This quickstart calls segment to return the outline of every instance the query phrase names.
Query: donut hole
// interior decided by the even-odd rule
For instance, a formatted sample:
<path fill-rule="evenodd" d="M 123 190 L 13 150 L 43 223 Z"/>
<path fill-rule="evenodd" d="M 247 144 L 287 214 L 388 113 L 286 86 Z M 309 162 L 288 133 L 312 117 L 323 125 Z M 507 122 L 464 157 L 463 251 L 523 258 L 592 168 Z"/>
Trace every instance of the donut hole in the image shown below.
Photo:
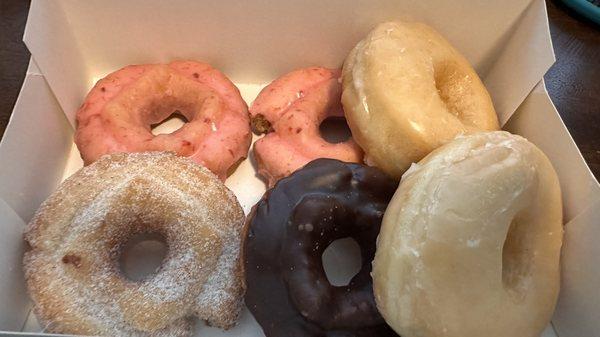
<path fill-rule="evenodd" d="M 122 274 L 128 279 L 132 281 L 141 281 L 156 273 L 162 264 L 167 255 L 168 249 L 165 238 L 162 235 L 154 233 L 144 233 L 133 236 L 123 247 L 119 260 L 119 264 Z"/>
<path fill-rule="evenodd" d="M 529 273 L 534 252 L 529 246 L 529 235 L 527 230 L 528 222 L 523 220 L 521 216 L 516 216 L 511 223 L 503 245 L 502 256 L 502 281 L 505 288 L 510 293 L 517 298 L 521 298 L 525 296 L 527 289 L 527 280 Z"/>
<path fill-rule="evenodd" d="M 457 65 L 446 63 L 442 63 L 434 65 L 434 82 L 440 98 L 446 107 L 448 111 L 459 119 L 464 122 L 468 122 L 468 116 L 465 116 L 465 101 L 464 97 L 466 93 L 465 88 L 467 87 L 468 77 L 463 76 L 457 72 Z"/>
<path fill-rule="evenodd" d="M 334 144 L 344 142 L 351 138 L 352 135 L 345 118 L 343 117 L 329 117 L 323 120 L 319 126 L 319 131 L 322 138 L 329 143 Z"/>
<path fill-rule="evenodd" d="M 150 125 L 151 133 L 156 136 L 162 134 L 170 134 L 176 131 L 181 128 L 184 124 L 189 122 L 187 118 L 183 114 L 180 110 L 175 110 L 175 111 L 168 116 L 168 117 L 157 123 Z"/>
<path fill-rule="evenodd" d="M 360 246 L 358 244 L 353 238 L 344 238 L 333 241 L 325 250 L 322 255 L 322 263 L 327 278 L 331 285 L 336 286 L 345 286 L 349 284 L 352 279 L 360 270 L 362 266 L 362 259 Z"/>

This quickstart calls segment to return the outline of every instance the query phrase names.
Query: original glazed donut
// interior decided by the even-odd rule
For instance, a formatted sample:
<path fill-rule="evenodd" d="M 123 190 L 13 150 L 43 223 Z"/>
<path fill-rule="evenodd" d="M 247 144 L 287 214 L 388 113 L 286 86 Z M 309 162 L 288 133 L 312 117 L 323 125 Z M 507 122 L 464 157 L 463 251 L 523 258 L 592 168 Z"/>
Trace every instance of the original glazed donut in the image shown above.
<path fill-rule="evenodd" d="M 48 332 L 82 335 L 125 336 L 191 336 L 192 330 L 191 316 L 196 316 L 217 327 L 227 328 L 235 324 L 242 305 L 243 285 L 239 255 L 244 214 L 234 195 L 212 173 L 189 160 L 170 153 L 147 152 L 131 154 L 120 153 L 105 156 L 71 176 L 41 206 L 27 228 L 25 238 L 31 249 L 25 253 L 24 264 L 25 277 L 38 319 Z M 154 233 L 163 237 L 168 248 L 168 253 L 159 269 L 142 281 L 132 281 L 123 276 L 118 265 L 119 256 L 125 243 L 137 233 Z"/>
<path fill-rule="evenodd" d="M 348 162 L 358 162 L 362 160 L 362 151 L 351 138 L 344 142 L 334 144 L 322 139 L 318 127 L 327 117 L 343 117 L 344 113 L 340 104 L 341 86 L 339 82 L 340 71 L 323 68 L 313 67 L 294 71 L 277 79 L 262 90 L 250 108 L 254 130 L 260 133 L 271 132 L 255 143 L 254 150 L 259 174 L 266 178 L 270 186 L 283 177 L 287 176 L 312 160 L 319 158 L 332 158 Z"/>
<path fill-rule="evenodd" d="M 317 159 L 276 184 L 255 207 L 248 220 L 243 252 L 247 291 L 245 299 L 247 306 L 263 329 L 266 337 L 297 337 L 322 336 L 337 337 L 396 336 L 383 320 L 377 310 L 372 293 L 371 262 L 375 252 L 375 242 L 384 210 L 398 184 L 378 169 L 356 164 L 345 163 L 331 159 Z M 321 258 L 323 252 L 332 241 L 346 237 L 353 237 L 361 247 L 362 268 L 347 286 L 336 287 L 331 285 L 325 275 Z"/>
<path fill-rule="evenodd" d="M 420 23 L 390 22 L 379 25 L 351 51 L 343 66 L 343 89 L 342 100 L 348 124 L 357 143 L 366 151 L 366 163 L 379 167 L 394 177 L 399 178 L 412 162 L 417 162 L 434 149 L 461 134 L 499 129 L 497 117 L 488 93 L 478 76 L 466 59 L 432 28 Z"/>
<path fill-rule="evenodd" d="M 405 175 L 384 216 L 373 269 L 374 288 L 378 307 L 386 320 L 402 337 L 498 337 L 505 336 L 538 337 L 549 322 L 553 312 L 559 289 L 559 259 L 563 232 L 561 195 L 558 178 L 548 159 L 539 149 L 522 137 L 503 132 L 489 132 L 460 137 L 436 150 L 408 171 Z"/>
<path fill-rule="evenodd" d="M 77 115 L 77 125 L 75 140 L 85 164 L 89 164 L 105 154 L 117 152 L 171 151 L 181 156 L 189 157 L 195 162 L 207 168 L 224 180 L 231 169 L 247 155 L 251 140 L 251 134 L 247 107 L 238 90 L 222 73 L 206 64 L 192 61 L 177 61 L 165 64 L 131 65 L 123 68 L 98 81 L 87 96 Z M 181 128 L 170 134 L 152 135 L 150 125 L 159 123 L 175 111 L 179 111 L 188 121 Z"/>

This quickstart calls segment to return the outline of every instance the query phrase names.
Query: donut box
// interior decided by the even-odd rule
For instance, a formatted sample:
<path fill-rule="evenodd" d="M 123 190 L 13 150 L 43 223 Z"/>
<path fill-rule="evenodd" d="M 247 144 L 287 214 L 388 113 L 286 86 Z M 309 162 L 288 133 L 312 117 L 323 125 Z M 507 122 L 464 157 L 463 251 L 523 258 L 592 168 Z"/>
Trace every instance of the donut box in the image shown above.
<path fill-rule="evenodd" d="M 397 19 L 413 19 L 425 22 L 440 31 L 474 66 L 490 93 L 503 129 L 526 137 L 546 153 L 559 175 L 564 205 L 565 243 L 563 247 L 561 293 L 552 323 L 542 336 L 577 337 L 600 336 L 600 292 L 596 291 L 600 278 L 600 265 L 595 258 L 600 252 L 594 238 L 600 235 L 600 186 L 590 172 L 545 90 L 543 75 L 554 61 L 544 0 L 494 2 L 434 1 L 423 3 L 400 0 L 267 2 L 261 1 L 232 2 L 135 0 L 124 2 L 108 1 L 34 0 L 31 5 L 24 40 L 32 55 L 23 86 L 0 146 L 0 258 L 0 335 L 46 335 L 32 312 L 22 272 L 23 230 L 40 204 L 59 184 L 84 165 L 73 141 L 76 112 L 86 94 L 96 81 L 112 71 L 129 64 L 163 63 L 179 59 L 202 60 L 223 71 L 238 86 L 245 101 L 250 104 L 265 85 L 278 76 L 296 68 L 314 65 L 339 68 L 350 49 L 377 23 Z M 267 186 L 257 177 L 253 159 L 250 155 L 227 180 L 226 184 L 237 196 L 246 214 L 262 195 Z M 262 330 L 248 311 L 244 310 L 239 324 L 227 332 L 196 323 L 196 336 L 262 336 Z M 334 275 L 343 275 L 352 265 L 351 251 L 340 246 L 324 259 L 325 267 Z M 169 133 L 182 124 L 174 119 L 155 127 L 154 132 Z"/>

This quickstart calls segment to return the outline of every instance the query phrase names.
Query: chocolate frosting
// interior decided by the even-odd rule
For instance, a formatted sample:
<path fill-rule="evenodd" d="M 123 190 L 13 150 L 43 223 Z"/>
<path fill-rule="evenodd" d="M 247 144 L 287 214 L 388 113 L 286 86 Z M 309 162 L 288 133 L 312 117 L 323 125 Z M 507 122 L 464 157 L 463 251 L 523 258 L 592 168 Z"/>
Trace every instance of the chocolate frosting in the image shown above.
<path fill-rule="evenodd" d="M 376 250 L 376 241 L 384 211 L 398 184 L 377 168 L 330 159 L 317 159 L 276 184 L 255 207 L 249 218 L 243 250 L 247 289 L 246 304 L 268 337 L 325 336 L 331 337 L 398 336 L 386 324 L 377 310 L 372 290 L 371 265 Z M 338 239 L 352 237 L 361 246 L 362 268 L 347 286 L 332 286 L 327 279 L 322 263 L 322 254 L 329 244 Z"/>

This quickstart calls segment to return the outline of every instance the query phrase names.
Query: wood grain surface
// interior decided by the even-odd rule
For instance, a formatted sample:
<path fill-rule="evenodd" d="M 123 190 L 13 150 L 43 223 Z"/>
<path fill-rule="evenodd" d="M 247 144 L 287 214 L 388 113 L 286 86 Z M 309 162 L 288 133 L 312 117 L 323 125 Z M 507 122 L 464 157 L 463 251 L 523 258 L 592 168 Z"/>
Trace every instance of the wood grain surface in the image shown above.
<path fill-rule="evenodd" d="M 557 61 L 545 76 L 546 84 L 551 97 L 596 178 L 600 178 L 600 27 L 590 22 L 568 9 L 559 1 L 551 0 L 547 2 L 551 33 Z M 2 136 L 21 86 L 30 55 L 22 42 L 22 37 L 30 1 L 22 0 L 0 0 L 0 137 Z"/>
<path fill-rule="evenodd" d="M 569 130 L 596 178 L 600 180 L 600 27 L 568 9 L 560 1 L 547 1 L 549 20 L 552 39 L 557 61 L 545 76 L 546 85 L 550 95 L 565 124 Z"/>

